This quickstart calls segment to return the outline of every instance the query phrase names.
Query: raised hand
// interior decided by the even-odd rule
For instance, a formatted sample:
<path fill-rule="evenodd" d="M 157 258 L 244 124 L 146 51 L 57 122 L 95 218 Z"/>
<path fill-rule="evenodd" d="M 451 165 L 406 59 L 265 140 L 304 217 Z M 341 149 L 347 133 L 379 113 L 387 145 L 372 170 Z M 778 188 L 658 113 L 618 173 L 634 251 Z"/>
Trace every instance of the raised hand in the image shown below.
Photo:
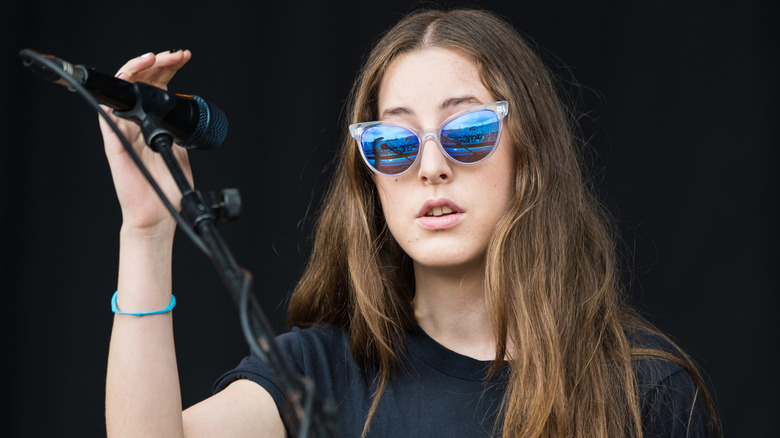
<path fill-rule="evenodd" d="M 123 229 L 135 229 L 155 233 L 161 232 L 172 233 L 175 223 L 169 213 L 141 173 L 124 147 L 105 121 L 101 117 L 100 125 L 104 140 L 106 154 L 112 173 L 114 184 L 123 213 Z M 117 77 L 130 82 L 144 82 L 160 88 L 165 89 L 175 73 L 190 60 L 192 54 L 188 50 L 165 51 L 157 54 L 149 53 L 130 60 L 118 70 Z M 122 132 L 131 142 L 135 151 L 173 204 L 178 208 L 181 193 L 171 177 L 168 169 L 160 156 L 146 145 L 139 126 L 131 121 L 112 116 Z M 187 156 L 186 150 L 178 146 L 174 146 L 174 152 L 182 169 L 192 184 L 192 175 Z M 111 110 L 106 108 L 110 115 Z"/>

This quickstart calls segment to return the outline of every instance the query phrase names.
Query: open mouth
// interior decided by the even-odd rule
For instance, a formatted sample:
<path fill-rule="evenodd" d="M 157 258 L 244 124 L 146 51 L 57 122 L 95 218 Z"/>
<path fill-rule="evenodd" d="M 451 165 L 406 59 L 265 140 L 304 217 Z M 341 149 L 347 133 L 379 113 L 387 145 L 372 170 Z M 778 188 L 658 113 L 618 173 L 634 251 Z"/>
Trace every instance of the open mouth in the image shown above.
<path fill-rule="evenodd" d="M 431 200 L 425 203 L 418 213 L 417 222 L 422 228 L 434 231 L 450 229 L 458 225 L 463 218 L 464 214 L 463 209 L 453 202 L 443 198 L 436 200 Z"/>

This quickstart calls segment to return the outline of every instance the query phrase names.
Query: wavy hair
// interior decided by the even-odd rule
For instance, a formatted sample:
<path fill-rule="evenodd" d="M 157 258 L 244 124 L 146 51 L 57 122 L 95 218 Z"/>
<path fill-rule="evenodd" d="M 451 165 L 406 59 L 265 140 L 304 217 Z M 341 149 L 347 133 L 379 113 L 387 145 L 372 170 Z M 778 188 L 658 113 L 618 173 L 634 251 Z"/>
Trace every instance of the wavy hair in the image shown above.
<path fill-rule="evenodd" d="M 649 357 L 682 364 L 695 377 L 710 414 L 714 412 L 701 377 L 687 356 L 631 347 L 626 332 L 645 331 L 662 336 L 622 301 L 615 233 L 610 220 L 585 182 L 571 116 L 560 100 L 551 76 L 537 55 L 510 24 L 489 12 L 470 10 L 418 11 L 405 17 L 376 43 L 356 80 L 348 102 L 349 123 L 378 119 L 378 90 L 387 66 L 401 54 L 430 47 L 452 49 L 474 61 L 484 85 L 497 100 L 508 100 L 510 109 L 504 128 L 516 151 L 515 196 L 489 243 L 485 261 L 486 297 L 498 346 L 492 374 L 508 359 L 510 373 L 497 427 L 504 437 L 593 437 L 642 436 L 642 427 L 637 385 L 631 360 Z M 345 132 L 334 176 L 318 219 L 311 257 L 289 303 L 289 325 L 296 326 L 335 324 L 348 330 L 356 362 L 377 371 L 376 389 L 364 429 L 365 435 L 404 343 L 405 334 L 416 325 L 413 308 L 414 284 L 412 262 L 394 240 L 386 227 L 373 176 L 362 161 L 352 138 Z"/>

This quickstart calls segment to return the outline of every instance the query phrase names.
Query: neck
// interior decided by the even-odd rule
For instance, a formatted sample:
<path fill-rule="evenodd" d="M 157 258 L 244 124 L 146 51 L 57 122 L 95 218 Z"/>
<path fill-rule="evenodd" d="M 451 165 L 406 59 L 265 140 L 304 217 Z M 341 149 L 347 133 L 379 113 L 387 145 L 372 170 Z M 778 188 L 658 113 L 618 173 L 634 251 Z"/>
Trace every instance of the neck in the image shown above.
<path fill-rule="evenodd" d="M 480 266 L 455 274 L 451 271 L 432 269 L 415 265 L 415 276 L 416 292 L 414 302 L 415 316 L 419 325 L 426 333 L 443 346 L 460 354 L 480 360 L 494 360 L 496 351 L 493 328 L 487 311 L 484 284 L 484 267 Z"/>

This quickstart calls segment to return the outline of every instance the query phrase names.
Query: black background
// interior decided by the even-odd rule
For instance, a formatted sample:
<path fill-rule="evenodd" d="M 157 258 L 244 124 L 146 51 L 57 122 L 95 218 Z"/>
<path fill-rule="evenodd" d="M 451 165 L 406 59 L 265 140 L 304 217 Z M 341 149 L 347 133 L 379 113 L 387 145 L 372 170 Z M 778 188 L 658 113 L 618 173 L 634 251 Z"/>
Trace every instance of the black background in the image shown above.
<path fill-rule="evenodd" d="M 254 273 L 258 298 L 278 331 L 283 330 L 283 298 L 292 289 L 308 251 L 311 221 L 328 178 L 327 163 L 343 132 L 342 105 L 364 54 L 378 35 L 414 7 L 435 3 L 286 1 L 263 6 L 258 2 L 13 1 L 4 6 L 0 26 L 2 78 L 0 180 L 2 191 L 0 236 L 5 262 L 0 265 L 2 331 L 8 334 L 3 359 L 10 363 L 5 392 L 12 409 L 3 409 L 3 423 L 14 436 L 104 436 L 103 410 L 105 367 L 112 315 L 108 304 L 115 287 L 120 217 L 94 113 L 76 96 L 27 72 L 18 60 L 17 50 L 26 47 L 113 73 L 125 60 L 149 51 L 185 48 L 194 51 L 193 61 L 173 80 L 172 91 L 202 95 L 222 108 L 230 118 L 230 135 L 221 150 L 190 154 L 199 189 L 240 188 L 245 204 L 241 221 L 219 226 L 240 263 Z M 630 294 L 646 317 L 676 338 L 701 366 L 714 390 L 728 436 L 769 436 L 776 430 L 778 319 L 777 221 L 778 181 L 778 46 L 769 1 L 565 1 L 447 3 L 481 6 L 499 13 L 532 38 L 582 115 L 582 131 L 592 148 L 588 155 L 600 193 L 619 223 L 631 264 Z M 247 353 L 232 303 L 209 263 L 180 233 L 174 261 L 175 322 L 184 405 L 209 396 L 212 382 Z"/>

